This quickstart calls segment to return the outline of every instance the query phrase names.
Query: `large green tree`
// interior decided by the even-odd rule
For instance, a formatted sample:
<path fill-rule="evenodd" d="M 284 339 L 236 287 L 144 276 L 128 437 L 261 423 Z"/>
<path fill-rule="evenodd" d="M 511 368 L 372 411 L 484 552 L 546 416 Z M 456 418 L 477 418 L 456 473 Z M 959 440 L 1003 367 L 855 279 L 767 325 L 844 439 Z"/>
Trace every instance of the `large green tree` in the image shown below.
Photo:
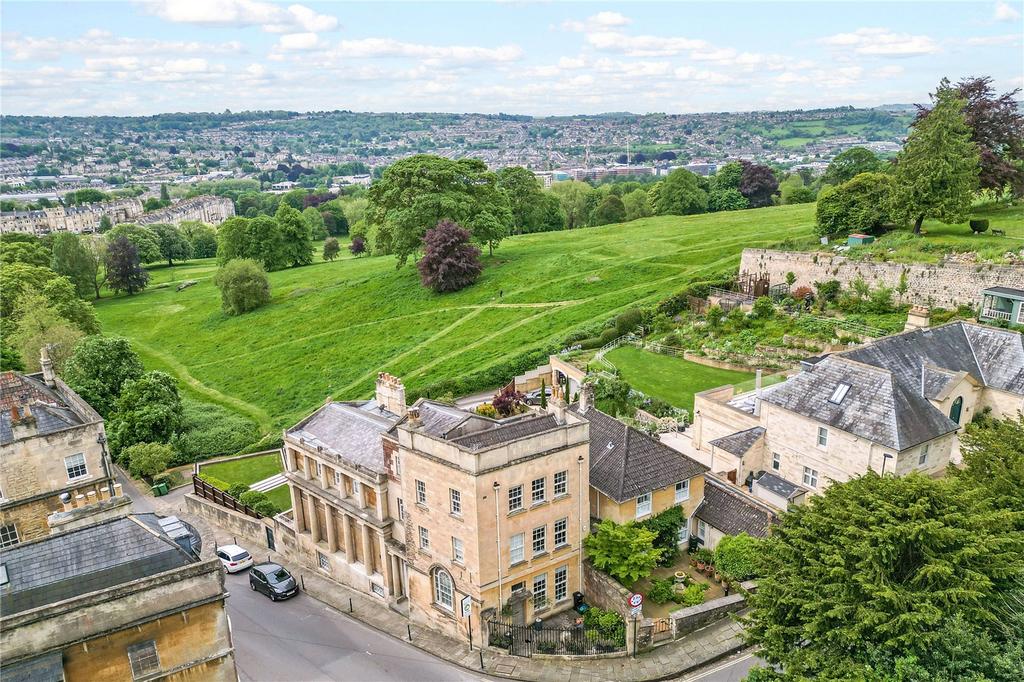
<path fill-rule="evenodd" d="M 35 372 L 40 370 L 40 351 L 46 345 L 55 371 L 61 372 L 75 345 L 83 335 L 82 331 L 61 316 L 40 293 L 30 292 L 19 300 L 17 315 L 18 320 L 10 340 L 12 345 L 20 352 L 23 362 L 23 367 L 30 371 Z"/>
<path fill-rule="evenodd" d="M 584 543 L 588 557 L 596 567 L 628 586 L 641 579 L 650 575 L 657 566 L 663 550 L 655 547 L 656 532 L 645 527 L 631 522 L 621 525 L 607 519 L 595 527 L 592 534 L 585 538 Z"/>
<path fill-rule="evenodd" d="M 686 169 L 678 168 L 670 173 L 661 184 L 658 198 L 657 209 L 658 215 L 687 215 L 707 212 L 708 206 L 708 197 L 696 175 Z"/>
<path fill-rule="evenodd" d="M 0 318 L 11 321 L 16 321 L 15 309 L 22 296 L 32 292 L 41 294 L 58 313 L 62 317 L 86 334 L 98 333 L 99 325 L 91 304 L 79 298 L 71 281 L 66 277 L 58 275 L 48 268 L 16 263 L 0 267 Z"/>
<path fill-rule="evenodd" d="M 159 371 L 150 371 L 138 378 L 125 382 L 109 424 L 111 448 L 116 455 L 126 448 L 141 443 L 168 443 L 183 424 L 183 408 L 175 380 L 167 374 Z"/>
<path fill-rule="evenodd" d="M 162 258 L 167 261 L 168 266 L 173 266 L 173 260 L 185 261 L 193 257 L 192 245 L 179 228 L 173 225 L 164 223 L 150 225 L 149 230 L 156 236 Z"/>
<path fill-rule="evenodd" d="M 313 256 L 313 249 L 309 225 L 303 217 L 301 212 L 287 204 L 283 203 L 279 207 L 275 216 L 280 232 L 283 245 L 283 254 L 285 262 L 293 267 L 312 264 Z"/>
<path fill-rule="evenodd" d="M 63 377 L 69 386 L 73 389 L 102 416 L 107 417 L 111 414 L 125 384 L 142 376 L 143 366 L 138 356 L 132 349 L 128 340 L 123 338 L 98 336 L 90 336 L 79 341 L 65 367 Z"/>
<path fill-rule="evenodd" d="M 125 292 L 132 295 L 144 289 L 147 285 L 150 277 L 148 271 L 142 267 L 136 245 L 126 236 L 120 236 L 108 242 L 106 250 L 105 268 L 107 285 L 113 292 Z"/>
<path fill-rule="evenodd" d="M 537 206 L 543 193 L 537 177 L 529 170 L 520 166 L 510 166 L 497 171 L 497 186 L 505 194 L 511 214 L 512 232 L 517 234 L 524 233 L 536 232 Z"/>
<path fill-rule="evenodd" d="M 919 234 L 925 218 L 933 218 L 946 223 L 962 222 L 967 218 L 971 202 L 979 183 L 980 159 L 977 146 L 971 139 L 971 130 L 967 124 L 962 110 L 966 102 L 944 81 L 934 96 L 935 105 L 929 115 L 916 121 L 902 150 L 897 157 L 894 177 L 896 184 L 892 197 L 891 210 L 894 216 L 904 220 L 913 221 L 915 234 Z"/>
<path fill-rule="evenodd" d="M 862 173 L 872 173 L 881 171 L 883 167 L 882 162 L 872 150 L 861 147 L 853 147 L 842 152 L 833 158 L 822 177 L 822 183 L 835 186 L 847 182 Z"/>
<path fill-rule="evenodd" d="M 1000 606 L 1020 588 L 1024 567 L 1024 537 L 1018 531 L 1014 512 L 994 507 L 986 494 L 952 479 L 936 480 L 917 474 L 902 477 L 868 474 L 844 483 L 835 483 L 809 503 L 786 512 L 759 554 L 761 577 L 746 626 L 747 639 L 760 647 L 760 657 L 782 668 L 782 677 L 791 680 L 827 680 L 898 679 L 898 658 L 934 670 L 934 651 L 948 644 L 947 625 L 957 617 L 963 628 L 976 636 L 1006 639 L 999 623 Z"/>
<path fill-rule="evenodd" d="M 109 244 L 124 236 L 135 246 L 141 263 L 153 263 L 161 260 L 162 256 L 159 239 L 153 231 L 146 227 L 128 223 L 121 223 L 113 227 L 106 235 Z"/>
<path fill-rule="evenodd" d="M 214 278 L 214 282 L 221 292 L 223 311 L 230 315 L 237 315 L 256 309 L 270 301 L 270 285 L 265 271 L 258 261 L 247 259 L 232 259 L 220 268 Z"/>
<path fill-rule="evenodd" d="M 425 233 L 443 220 L 454 221 L 469 229 L 477 241 L 493 246 L 503 232 L 507 233 L 512 219 L 506 195 L 498 188 L 496 175 L 490 172 L 482 161 L 475 159 L 452 160 L 430 155 L 416 155 L 399 161 L 388 167 L 368 191 L 367 221 L 378 227 L 374 243 L 375 250 L 385 250 L 397 256 L 399 266 L 404 265 L 408 258 L 421 250 Z M 495 230 L 495 221 L 503 226 L 502 230 Z"/>
<path fill-rule="evenodd" d="M 567 180 L 554 183 L 551 187 L 550 192 L 559 199 L 562 211 L 565 217 L 566 228 L 571 230 L 586 225 L 589 211 L 590 197 L 597 193 L 588 183 L 572 180 Z"/>
<path fill-rule="evenodd" d="M 74 284 L 77 294 L 83 298 L 90 298 L 94 293 L 96 280 L 100 266 L 94 254 L 89 248 L 81 236 L 73 233 L 63 232 L 53 236 L 51 241 L 52 255 L 50 266 L 57 273 L 66 277 Z"/>
<path fill-rule="evenodd" d="M 878 173 L 863 173 L 836 187 L 825 187 L 820 194 L 816 208 L 817 234 L 822 235 L 842 235 L 854 232 L 873 232 L 879 230 L 890 221 L 891 196 L 894 188 L 894 181 L 889 175 Z"/>
<path fill-rule="evenodd" d="M 178 226 L 182 234 L 189 242 L 192 248 L 192 254 L 194 258 L 211 258 L 216 256 L 217 248 L 217 241 L 216 232 L 210 225 L 197 221 L 184 221 Z"/>
<path fill-rule="evenodd" d="M 998 507 L 1024 513 L 1024 422 L 1024 415 L 1018 413 L 1017 417 L 998 420 L 990 418 L 984 418 L 968 425 L 961 438 L 964 468 L 956 470 L 957 478 L 966 485 L 984 489 L 992 504 Z"/>
<path fill-rule="evenodd" d="M 646 217 L 652 216 L 654 212 L 650 201 L 650 197 L 648 193 L 645 189 L 639 188 L 622 195 L 622 200 L 625 211 L 625 220 L 630 221 Z"/>
<path fill-rule="evenodd" d="M 623 200 L 618 196 L 614 194 L 608 194 L 595 209 L 593 221 L 594 225 L 602 225 L 623 222 L 626 218 L 626 209 Z"/>

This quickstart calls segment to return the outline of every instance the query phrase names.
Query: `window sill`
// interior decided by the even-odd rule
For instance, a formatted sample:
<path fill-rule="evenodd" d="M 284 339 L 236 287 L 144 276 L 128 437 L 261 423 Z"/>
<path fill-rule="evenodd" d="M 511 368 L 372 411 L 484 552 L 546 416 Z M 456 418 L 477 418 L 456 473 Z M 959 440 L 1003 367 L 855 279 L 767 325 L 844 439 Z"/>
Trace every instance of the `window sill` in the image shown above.
<path fill-rule="evenodd" d="M 553 548 L 552 553 L 556 553 L 565 550 L 570 549 L 571 545 L 568 543 L 562 543 L 564 544 L 557 545 Z"/>
<path fill-rule="evenodd" d="M 525 513 L 527 510 L 524 508 L 520 507 L 507 513 L 507 517 L 510 517 Z"/>
<path fill-rule="evenodd" d="M 76 484 L 91 481 L 94 477 L 90 473 L 85 475 L 68 479 L 68 484 Z"/>
<path fill-rule="evenodd" d="M 532 555 L 532 560 L 536 560 L 548 556 L 548 552 L 546 550 L 541 552 L 537 552 Z"/>
<path fill-rule="evenodd" d="M 449 516 L 452 518 L 460 522 L 464 521 L 463 515 L 460 513 L 449 512 Z"/>
<path fill-rule="evenodd" d="M 531 510 L 537 508 L 541 507 L 549 503 L 549 501 L 545 499 L 533 502 L 530 507 Z"/>
<path fill-rule="evenodd" d="M 452 560 L 452 564 L 459 567 L 464 568 L 466 567 L 464 560 L 461 560 L 453 558 Z"/>
<path fill-rule="evenodd" d="M 551 501 L 553 502 L 557 502 L 570 497 L 570 496 L 567 492 L 565 493 L 557 494 L 553 497 Z"/>
<path fill-rule="evenodd" d="M 509 568 L 512 569 L 520 567 L 525 566 L 527 562 L 526 563 L 525 559 L 520 561 L 510 564 Z"/>
<path fill-rule="evenodd" d="M 417 502 L 416 501 L 415 506 L 416 507 L 423 511 L 429 511 L 429 507 L 425 504 L 423 503 Z"/>
<path fill-rule="evenodd" d="M 449 618 L 455 619 L 455 614 L 454 609 L 449 609 L 446 607 L 435 602 L 430 602 L 433 609 Z"/>

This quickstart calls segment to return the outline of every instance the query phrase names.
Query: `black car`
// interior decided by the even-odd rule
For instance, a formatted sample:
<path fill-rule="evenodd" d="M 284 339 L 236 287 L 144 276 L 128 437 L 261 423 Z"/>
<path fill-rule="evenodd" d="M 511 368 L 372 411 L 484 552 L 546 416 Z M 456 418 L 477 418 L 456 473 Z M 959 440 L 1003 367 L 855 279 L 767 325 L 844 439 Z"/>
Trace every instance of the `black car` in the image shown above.
<path fill-rule="evenodd" d="M 279 565 L 272 563 L 263 563 L 252 567 L 249 573 L 249 583 L 252 590 L 261 592 L 269 597 L 273 601 L 290 598 L 298 593 L 298 587 L 294 578 L 286 569 Z"/>

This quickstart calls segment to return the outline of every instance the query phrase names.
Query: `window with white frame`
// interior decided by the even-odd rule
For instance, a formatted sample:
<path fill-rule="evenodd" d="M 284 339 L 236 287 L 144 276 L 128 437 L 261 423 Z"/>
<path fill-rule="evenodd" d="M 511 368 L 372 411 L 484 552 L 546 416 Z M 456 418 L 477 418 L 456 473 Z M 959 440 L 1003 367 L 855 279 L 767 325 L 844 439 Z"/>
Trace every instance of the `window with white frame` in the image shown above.
<path fill-rule="evenodd" d="M 803 483 L 813 488 L 816 488 L 818 483 L 818 478 L 819 472 L 816 470 L 805 466 L 803 469 Z"/>
<path fill-rule="evenodd" d="M 525 558 L 524 549 L 525 536 L 522 532 L 517 534 L 512 535 L 509 542 L 510 564 L 513 565 L 523 562 Z"/>
<path fill-rule="evenodd" d="M 450 489 L 450 513 L 456 515 L 461 515 L 462 511 L 461 500 L 461 491 L 454 489 Z"/>
<path fill-rule="evenodd" d="M 392 455 L 392 467 L 393 473 L 396 478 L 400 478 L 401 474 L 401 460 L 399 454 L 396 453 Z"/>
<path fill-rule="evenodd" d="M 675 484 L 675 491 L 674 502 L 679 503 L 688 500 L 690 496 L 689 480 L 680 481 Z"/>
<path fill-rule="evenodd" d="M 18 544 L 20 541 L 17 529 L 14 524 L 7 524 L 9 525 L 0 526 L 0 548 L 10 547 Z"/>
<path fill-rule="evenodd" d="M 706 539 L 707 529 L 706 523 L 702 520 L 698 519 L 697 524 L 697 536 L 702 539 Z"/>
<path fill-rule="evenodd" d="M 360 493 L 361 489 L 361 485 L 358 480 L 352 479 L 351 481 L 352 495 L 357 497 Z"/>
<path fill-rule="evenodd" d="M 420 526 L 418 527 L 419 543 L 419 548 L 426 550 L 430 548 L 429 531 L 424 527 Z"/>
<path fill-rule="evenodd" d="M 442 568 L 437 568 L 434 572 L 433 580 L 434 594 L 434 603 L 450 611 L 454 609 L 454 588 L 453 581 L 449 573 Z"/>
<path fill-rule="evenodd" d="M 923 466 L 927 464 L 929 453 L 930 444 L 924 444 L 921 449 L 918 459 L 918 465 Z"/>
<path fill-rule="evenodd" d="M 553 532 L 554 540 L 554 546 L 557 548 L 567 544 L 567 518 L 563 518 L 554 522 L 554 528 Z"/>
<path fill-rule="evenodd" d="M 553 488 L 553 493 L 555 497 L 567 494 L 567 471 L 562 471 L 554 473 Z"/>
<path fill-rule="evenodd" d="M 318 565 L 321 570 L 328 571 L 330 570 L 330 563 L 328 557 L 317 550 L 316 554 L 317 554 Z"/>
<path fill-rule="evenodd" d="M 515 485 L 517 486 L 510 487 L 508 491 L 508 507 L 509 513 L 523 508 L 523 485 Z"/>
<path fill-rule="evenodd" d="M 334 474 L 334 481 L 336 486 L 340 488 L 342 486 L 343 480 L 341 472 L 335 469 Z"/>
<path fill-rule="evenodd" d="M 557 568 L 554 574 L 554 600 L 557 602 L 567 598 L 568 574 L 567 565 Z"/>
<path fill-rule="evenodd" d="M 532 530 L 532 550 L 534 555 L 541 554 L 546 551 L 546 526 L 540 526 Z"/>
<path fill-rule="evenodd" d="M 65 458 L 64 461 L 69 481 L 87 476 L 88 472 L 84 454 L 78 453 Z"/>
<path fill-rule="evenodd" d="M 416 500 L 417 504 L 425 505 L 427 501 L 426 487 L 424 482 L 420 480 L 415 481 L 416 496 Z"/>
<path fill-rule="evenodd" d="M 652 493 L 644 493 L 636 498 L 636 517 L 638 518 L 651 513 L 652 505 Z"/>
<path fill-rule="evenodd" d="M 828 432 L 827 428 L 823 427 L 818 427 L 817 434 L 817 445 L 820 447 L 826 447 L 828 440 Z"/>
<path fill-rule="evenodd" d="M 533 480 L 531 484 L 531 493 L 532 503 L 536 504 L 545 500 L 546 496 L 546 478 L 539 478 Z"/>
<path fill-rule="evenodd" d="M 160 661 L 156 646 L 155 640 L 150 640 L 129 646 L 126 651 L 130 662 L 133 678 L 137 679 L 145 677 L 155 672 L 160 670 Z"/>
<path fill-rule="evenodd" d="M 780 471 L 781 467 L 781 454 L 777 453 L 773 453 L 772 458 L 772 462 L 771 466 L 774 471 Z"/>
<path fill-rule="evenodd" d="M 544 607 L 547 602 L 547 574 L 541 574 L 534 577 L 532 590 L 533 594 L 533 601 L 534 609 L 539 609 Z"/>
<path fill-rule="evenodd" d="M 405 521 L 405 513 L 404 500 L 401 498 L 396 498 L 397 500 L 398 516 L 400 521 Z"/>
<path fill-rule="evenodd" d="M 314 460 L 316 474 L 319 478 L 322 474 L 322 465 L 320 461 Z"/>
<path fill-rule="evenodd" d="M 453 561 L 460 563 L 464 563 L 464 550 L 463 543 L 460 539 L 453 536 L 452 539 L 452 555 Z"/>

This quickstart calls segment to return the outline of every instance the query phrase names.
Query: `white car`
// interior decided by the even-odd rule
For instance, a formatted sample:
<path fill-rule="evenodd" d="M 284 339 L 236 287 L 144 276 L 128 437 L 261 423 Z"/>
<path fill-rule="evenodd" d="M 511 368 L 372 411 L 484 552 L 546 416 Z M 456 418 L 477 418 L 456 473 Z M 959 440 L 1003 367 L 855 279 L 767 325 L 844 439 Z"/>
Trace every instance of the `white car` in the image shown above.
<path fill-rule="evenodd" d="M 235 573 L 250 568 L 253 564 L 253 558 L 246 549 L 236 545 L 225 545 L 216 548 L 216 555 L 220 560 L 224 568 L 227 573 Z"/>

